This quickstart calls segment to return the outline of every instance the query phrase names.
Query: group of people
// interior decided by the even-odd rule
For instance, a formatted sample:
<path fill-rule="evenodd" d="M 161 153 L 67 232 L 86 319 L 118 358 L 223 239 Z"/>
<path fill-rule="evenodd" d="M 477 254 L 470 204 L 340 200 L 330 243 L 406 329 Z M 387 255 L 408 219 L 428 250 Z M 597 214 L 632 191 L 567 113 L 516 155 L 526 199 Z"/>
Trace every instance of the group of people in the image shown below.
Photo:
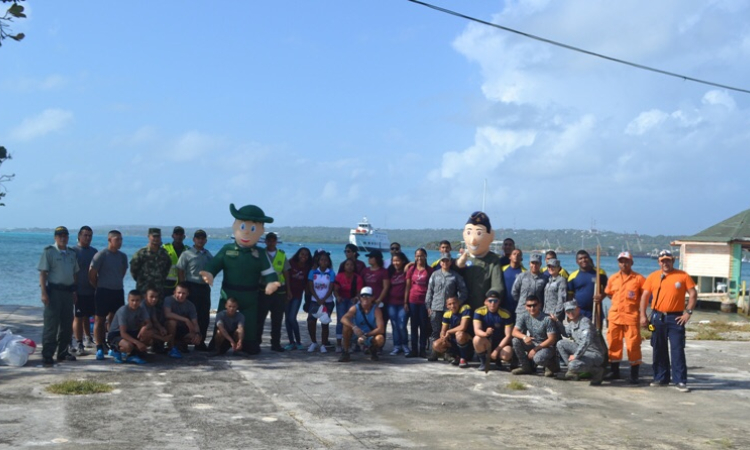
<path fill-rule="evenodd" d="M 640 327 L 653 327 L 654 385 L 663 386 L 673 382 L 680 391 L 688 391 L 684 350 L 685 326 L 698 299 L 691 276 L 675 268 L 673 255 L 667 249 L 659 254 L 660 269 L 646 278 L 632 270 L 633 260 L 628 251 L 618 255 L 619 271 L 611 277 L 595 266 L 585 249 L 576 254 L 578 269 L 568 275 L 552 250 L 545 255 L 546 267 L 542 267 L 542 255 L 531 254 L 528 270 L 523 264 L 523 253 L 510 238 L 504 241 L 502 257 L 488 250 L 494 236 L 488 216 L 480 211 L 471 215 L 464 228 L 465 251 L 454 259 L 450 241 L 440 242 L 441 258 L 429 264 L 425 248 L 417 249 L 411 262 L 398 243 L 391 244 L 387 262 L 379 249 L 366 253 L 367 263 L 359 259 L 359 248 L 349 243 L 345 248 L 346 258 L 334 272 L 329 252 L 302 247 L 288 259 L 273 232 L 265 236 L 265 248 L 255 246 L 267 218 L 258 207 L 234 209 L 236 243 L 225 246 L 215 257 L 205 247 L 208 237 L 202 229 L 194 232 L 192 247 L 184 244 L 185 230 L 175 226 L 171 243 L 162 245 L 160 229 L 148 230 L 149 243 L 129 260 L 120 250 L 123 236 L 115 229 L 108 233 L 108 248 L 98 251 L 91 246 L 92 230 L 86 225 L 79 230 L 77 246 L 68 248 L 68 231 L 64 226 L 54 229 L 55 244 L 44 249 L 39 266 L 44 311 L 43 362 L 46 367 L 57 361 L 72 361 L 95 341 L 97 359 L 105 359 L 105 350 L 118 362 L 143 363 L 147 349 L 179 359 L 191 344 L 195 350 L 251 355 L 259 353 L 266 316 L 270 315 L 270 347 L 272 351 L 304 350 L 325 353 L 335 348 L 341 362 L 349 362 L 352 353 L 360 350 L 377 360 L 385 347 L 386 324 L 390 321 L 393 345 L 390 354 L 437 361 L 442 355 L 463 369 L 475 358 L 481 371 L 506 366 L 516 375 L 529 374 L 543 367 L 545 375 L 569 379 L 589 373 L 593 384 L 601 383 L 608 360 L 611 378 L 618 378 L 624 340 L 630 366 L 630 382 L 638 383 L 641 354 Z M 209 344 L 210 296 L 213 277 L 223 269 L 225 276 L 219 308 Z M 605 296 L 611 297 L 606 343 L 601 337 L 598 307 Z M 297 315 L 300 307 L 305 311 L 310 342 L 303 345 Z M 125 296 L 122 281 L 129 267 L 137 287 Z M 259 276 L 236 283 L 250 264 L 256 264 Z M 335 347 L 329 342 L 331 316 L 336 312 Z M 88 335 L 88 317 L 95 316 L 94 339 Z M 286 327 L 288 345 L 281 345 L 282 322 Z M 317 335 L 317 323 L 321 324 L 320 342 Z"/>

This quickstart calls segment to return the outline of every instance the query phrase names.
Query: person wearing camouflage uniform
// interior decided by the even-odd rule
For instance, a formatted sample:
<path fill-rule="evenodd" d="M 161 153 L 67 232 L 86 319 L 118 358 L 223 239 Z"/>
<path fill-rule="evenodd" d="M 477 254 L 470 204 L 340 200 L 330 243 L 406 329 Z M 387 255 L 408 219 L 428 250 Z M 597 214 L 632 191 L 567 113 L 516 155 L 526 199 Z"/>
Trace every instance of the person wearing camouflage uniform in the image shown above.
<path fill-rule="evenodd" d="M 564 333 L 564 326 L 563 322 L 565 317 L 564 304 L 567 299 L 567 281 L 561 274 L 561 268 L 559 260 L 554 258 L 549 260 L 547 269 L 549 274 L 544 290 L 544 305 L 543 312 L 547 315 L 554 321 L 559 334 Z"/>
<path fill-rule="evenodd" d="M 136 283 L 136 289 L 143 293 L 148 285 L 153 285 L 159 289 L 162 293 L 162 300 L 164 297 L 164 289 L 167 288 L 166 284 L 167 276 L 172 266 L 172 261 L 168 253 L 161 245 L 161 230 L 158 228 L 149 228 L 148 234 L 149 244 L 145 247 L 138 250 L 133 256 L 130 262 L 130 268 L 131 274 Z"/>
<path fill-rule="evenodd" d="M 530 259 L 529 270 L 518 275 L 511 289 L 513 299 L 516 304 L 515 311 L 516 315 L 522 315 L 526 310 L 525 301 L 529 296 L 534 295 L 544 304 L 544 294 L 547 281 L 543 276 L 541 272 L 541 255 L 537 254 L 533 254 Z"/>
<path fill-rule="evenodd" d="M 533 372 L 532 363 L 545 368 L 545 376 L 551 377 L 559 370 L 554 348 L 558 335 L 553 321 L 541 311 L 541 300 L 535 295 L 531 295 L 525 299 L 524 304 L 526 311 L 519 315 L 512 332 L 513 336 L 512 346 L 520 367 L 513 369 L 511 373 L 515 375 L 529 374 Z"/>
<path fill-rule="evenodd" d="M 587 372 L 592 374 L 591 385 L 601 385 L 604 371 L 601 366 L 604 360 L 604 352 L 600 347 L 596 332 L 590 319 L 582 315 L 575 299 L 565 303 L 565 312 L 569 320 L 566 324 L 564 335 L 571 338 L 560 340 L 557 344 L 557 349 L 563 359 L 568 362 L 568 369 L 563 378 L 568 379 L 576 379 L 582 373 Z"/>

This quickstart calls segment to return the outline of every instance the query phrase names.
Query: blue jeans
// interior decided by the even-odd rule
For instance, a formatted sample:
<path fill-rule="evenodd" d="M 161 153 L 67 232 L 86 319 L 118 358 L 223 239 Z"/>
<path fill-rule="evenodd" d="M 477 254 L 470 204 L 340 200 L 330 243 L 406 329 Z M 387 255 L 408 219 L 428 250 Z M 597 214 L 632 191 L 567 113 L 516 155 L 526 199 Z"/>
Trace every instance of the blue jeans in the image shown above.
<path fill-rule="evenodd" d="M 388 314 L 391 322 L 393 342 L 394 347 L 399 346 L 407 345 L 408 338 L 408 334 L 406 326 L 407 320 L 407 313 L 404 309 L 403 305 L 387 305 L 388 309 Z"/>
<path fill-rule="evenodd" d="M 297 315 L 299 311 L 302 299 L 300 298 L 294 298 L 286 304 L 285 319 L 285 323 L 288 336 L 290 343 L 301 343 L 299 323 L 298 324 Z"/>
<path fill-rule="evenodd" d="M 409 315 L 411 322 L 411 351 L 414 352 L 426 350 L 428 335 L 428 328 L 430 324 L 429 317 L 427 313 L 427 309 L 425 304 L 415 304 L 409 303 Z"/>
<path fill-rule="evenodd" d="M 348 311 L 353 305 L 352 299 L 339 299 L 336 303 L 336 314 L 337 318 L 336 331 L 336 339 L 343 339 L 343 324 L 341 320 L 342 318 Z"/>
<path fill-rule="evenodd" d="M 676 319 L 680 316 L 676 314 L 665 314 L 651 311 L 651 322 L 655 329 L 651 337 L 651 344 L 653 348 L 653 359 L 654 381 L 666 384 L 670 382 L 670 353 L 671 355 L 671 381 L 676 384 L 687 383 L 687 367 L 684 349 L 686 336 L 684 326 L 677 324 Z"/>

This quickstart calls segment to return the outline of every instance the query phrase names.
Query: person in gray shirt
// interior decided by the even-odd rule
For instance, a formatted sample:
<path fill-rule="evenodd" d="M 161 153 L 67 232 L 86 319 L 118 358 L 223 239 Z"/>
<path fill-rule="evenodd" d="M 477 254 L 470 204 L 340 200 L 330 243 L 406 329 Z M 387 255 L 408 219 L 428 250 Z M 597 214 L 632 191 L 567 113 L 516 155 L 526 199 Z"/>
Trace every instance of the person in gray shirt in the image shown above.
<path fill-rule="evenodd" d="M 216 326 L 214 333 L 213 342 L 216 349 L 215 355 L 220 355 L 226 353 L 231 347 L 234 355 L 239 355 L 242 350 L 242 343 L 244 336 L 244 326 L 245 318 L 243 314 L 238 311 L 239 306 L 236 299 L 229 297 L 226 302 L 226 309 L 217 313 L 215 320 Z"/>
<path fill-rule="evenodd" d="M 555 345 L 558 335 L 553 321 L 541 311 L 541 301 L 534 294 L 526 298 L 524 305 L 526 311 L 518 316 L 513 331 L 513 340 L 512 344 L 514 352 L 519 362 L 520 367 L 513 369 L 511 373 L 515 375 L 529 374 L 533 372 L 532 363 L 545 368 L 545 376 L 552 377 L 560 370 L 556 358 Z"/>
<path fill-rule="evenodd" d="M 443 316 L 446 310 L 446 303 L 448 299 L 454 297 L 458 298 L 460 304 L 466 303 L 468 294 L 466 285 L 462 277 L 452 269 L 453 262 L 450 253 L 442 253 L 439 262 L 440 269 L 433 272 L 429 280 L 425 303 L 432 327 L 432 332 L 430 336 L 431 348 L 436 340 L 440 338 Z M 433 351 L 429 359 L 433 361 L 437 361 L 437 354 Z"/>
<path fill-rule="evenodd" d="M 564 308 L 568 321 L 565 325 L 565 336 L 571 338 L 560 340 L 557 344 L 557 348 L 563 360 L 568 361 L 568 369 L 563 379 L 577 379 L 581 373 L 588 372 L 592 374 L 591 385 L 600 385 L 602 381 L 604 372 L 602 365 L 605 353 L 601 347 L 591 320 L 582 315 L 576 301 L 572 300 L 565 303 Z"/>
<path fill-rule="evenodd" d="M 125 362 L 137 364 L 146 364 L 139 354 L 144 354 L 151 343 L 151 329 L 148 312 L 143 306 L 143 296 L 138 290 L 131 290 L 128 294 L 128 303 L 117 310 L 113 318 L 108 336 L 108 340 L 115 350 L 113 352 L 115 362 L 120 363 Z"/>
<path fill-rule="evenodd" d="M 205 338 L 201 335 L 199 325 L 197 319 L 197 312 L 194 304 L 188 301 L 189 289 L 186 282 L 179 282 L 174 290 L 174 295 L 165 298 L 163 307 L 168 331 L 170 335 L 174 336 L 175 343 L 182 343 L 180 351 L 176 346 L 170 350 L 169 356 L 175 358 L 182 358 L 181 351 L 187 351 L 187 344 L 199 345 Z"/>
<path fill-rule="evenodd" d="M 546 285 L 544 289 L 544 305 L 543 312 L 549 316 L 555 323 L 558 333 L 562 334 L 564 326 L 563 321 L 565 317 L 563 306 L 567 299 L 567 281 L 561 274 L 561 266 L 559 260 L 555 259 L 549 259 L 547 269 L 549 274 Z"/>
<path fill-rule="evenodd" d="M 88 273 L 90 283 L 95 289 L 95 326 L 94 330 L 97 347 L 96 360 L 104 360 L 105 320 L 111 322 L 116 311 L 125 304 L 123 281 L 128 265 L 127 256 L 120 249 L 122 245 L 122 234 L 117 230 L 111 230 L 108 234 L 108 247 L 96 253 L 93 258 Z"/>
<path fill-rule="evenodd" d="M 541 255 L 537 254 L 533 254 L 530 259 L 529 270 L 518 275 L 511 289 L 513 299 L 516 303 L 516 314 L 519 315 L 526 311 L 524 300 L 532 295 L 536 296 L 543 304 L 546 281 L 541 272 Z"/>

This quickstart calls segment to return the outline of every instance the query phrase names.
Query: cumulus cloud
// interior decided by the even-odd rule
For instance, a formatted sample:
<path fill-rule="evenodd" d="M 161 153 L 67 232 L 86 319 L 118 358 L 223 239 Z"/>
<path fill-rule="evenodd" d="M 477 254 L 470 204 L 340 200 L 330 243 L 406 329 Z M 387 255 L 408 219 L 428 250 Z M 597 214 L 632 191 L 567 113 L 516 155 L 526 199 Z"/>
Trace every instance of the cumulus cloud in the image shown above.
<path fill-rule="evenodd" d="M 53 108 L 44 110 L 43 112 L 36 116 L 24 119 L 22 123 L 10 132 L 12 138 L 21 141 L 29 141 L 63 129 L 73 121 L 74 115 L 71 111 Z"/>

